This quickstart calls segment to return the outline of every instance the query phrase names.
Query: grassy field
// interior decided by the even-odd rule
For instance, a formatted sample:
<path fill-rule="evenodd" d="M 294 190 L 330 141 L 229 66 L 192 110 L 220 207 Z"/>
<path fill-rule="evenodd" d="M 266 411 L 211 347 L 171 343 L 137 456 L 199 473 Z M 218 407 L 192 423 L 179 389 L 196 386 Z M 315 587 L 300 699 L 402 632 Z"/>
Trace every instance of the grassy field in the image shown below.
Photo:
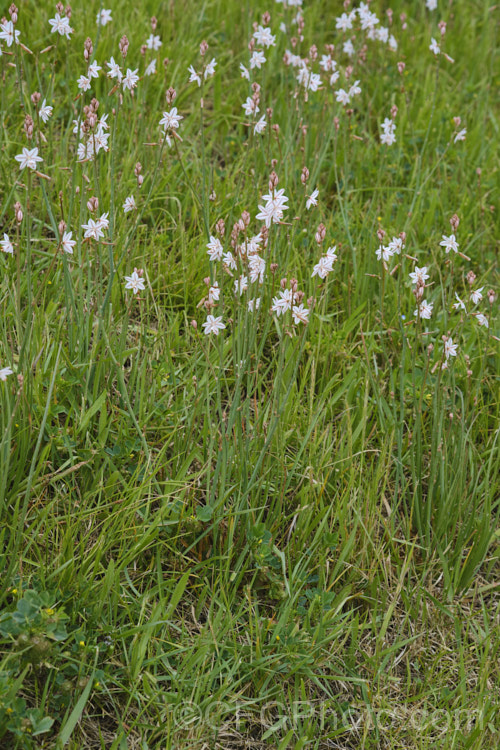
<path fill-rule="evenodd" d="M 409 0 L 363 2 L 211 0 L 107 1 L 111 12 L 94 0 L 75 0 L 70 17 L 50 3 L 27 0 L 17 13 L 4 4 L 0 38 L 0 594 L 0 747 L 129 750 L 359 748 L 494 748 L 500 743 L 498 268 L 499 107 L 498 4 L 490 0 Z"/>

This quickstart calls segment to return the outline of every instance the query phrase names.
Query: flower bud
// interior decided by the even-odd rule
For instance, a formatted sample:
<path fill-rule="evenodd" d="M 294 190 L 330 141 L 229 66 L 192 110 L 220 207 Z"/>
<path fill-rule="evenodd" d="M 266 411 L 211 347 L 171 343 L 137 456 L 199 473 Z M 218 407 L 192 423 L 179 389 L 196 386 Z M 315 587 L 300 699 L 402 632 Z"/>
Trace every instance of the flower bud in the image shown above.
<path fill-rule="evenodd" d="M 460 222 L 459 218 L 457 214 L 454 214 L 450 219 L 450 223 L 454 232 L 456 232 Z"/>
<path fill-rule="evenodd" d="M 99 206 L 99 202 L 97 197 L 93 196 L 87 202 L 87 207 L 89 211 L 93 213 L 93 212 L 97 211 Z"/>
<path fill-rule="evenodd" d="M 86 62 L 88 62 L 92 54 L 93 50 L 93 45 L 92 41 L 90 37 L 87 37 L 84 43 L 84 58 Z"/>
<path fill-rule="evenodd" d="M 216 223 L 216 230 L 217 234 L 221 237 L 223 237 L 225 233 L 225 223 L 223 219 L 221 218 L 220 217 Z"/>
<path fill-rule="evenodd" d="M 58 227 L 59 235 L 62 236 L 66 230 L 67 226 L 66 222 L 63 220 L 61 220 L 58 225 Z"/>
<path fill-rule="evenodd" d="M 22 223 L 23 217 L 23 213 L 22 208 L 20 202 L 16 202 L 14 206 L 14 210 L 15 218 L 18 224 Z"/>
<path fill-rule="evenodd" d="M 304 166 L 301 173 L 301 181 L 304 186 L 305 186 L 309 178 L 310 173 L 306 166 Z"/>
<path fill-rule="evenodd" d="M 40 101 L 41 97 L 41 94 L 38 92 L 34 92 L 31 96 L 31 100 L 34 105 L 37 106 Z"/>
<path fill-rule="evenodd" d="M 202 57 L 205 55 L 209 47 L 208 42 L 207 44 L 206 40 L 203 40 L 200 44 L 200 53 Z"/>
<path fill-rule="evenodd" d="M 471 270 L 470 270 L 467 275 L 467 280 L 470 286 L 471 286 L 474 284 L 476 277 L 475 273 Z"/>
<path fill-rule="evenodd" d="M 197 322 L 196 320 L 192 320 L 191 323 L 192 328 L 195 330 L 197 330 Z"/>
<path fill-rule="evenodd" d="M 157 18 L 154 16 L 152 16 L 150 21 L 151 25 L 151 28 L 153 32 L 156 30 L 157 26 Z"/>
<path fill-rule="evenodd" d="M 438 23 L 438 25 L 442 37 L 445 35 L 446 31 L 446 22 L 442 20 Z"/>
<path fill-rule="evenodd" d="M 28 140 L 32 140 L 33 134 L 34 125 L 32 117 L 30 115 L 26 115 L 24 125 L 24 129 Z"/>
<path fill-rule="evenodd" d="M 166 93 L 166 100 L 168 105 L 171 105 L 175 99 L 177 95 L 176 91 L 173 87 L 169 87 L 169 88 Z"/>
<path fill-rule="evenodd" d="M 119 48 L 123 58 L 124 59 L 126 58 L 129 46 L 129 41 L 126 35 L 123 35 L 120 40 L 119 44 Z"/>
<path fill-rule="evenodd" d="M 404 62 L 401 61 L 397 63 L 397 66 L 399 74 L 402 75 L 404 71 L 406 66 Z"/>
<path fill-rule="evenodd" d="M 18 9 L 14 3 L 13 2 L 9 8 L 9 13 L 11 17 L 11 20 L 14 25 L 17 23 L 18 17 Z"/>
<path fill-rule="evenodd" d="M 269 182 L 269 189 L 271 192 L 274 191 L 277 186 L 279 182 L 279 180 L 278 176 L 274 170 L 274 168 L 270 175 Z"/>
<path fill-rule="evenodd" d="M 323 223 L 320 223 L 315 234 L 315 241 L 316 241 L 318 245 L 322 244 L 325 238 L 326 234 L 326 228 Z"/>

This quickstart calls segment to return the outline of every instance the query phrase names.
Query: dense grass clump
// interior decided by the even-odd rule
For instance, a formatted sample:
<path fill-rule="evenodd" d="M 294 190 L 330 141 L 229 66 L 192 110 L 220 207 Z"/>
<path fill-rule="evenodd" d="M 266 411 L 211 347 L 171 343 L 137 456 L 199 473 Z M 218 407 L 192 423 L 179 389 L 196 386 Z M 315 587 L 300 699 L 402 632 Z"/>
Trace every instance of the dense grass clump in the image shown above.
<path fill-rule="evenodd" d="M 491 748 L 498 744 L 500 611 L 498 594 L 499 426 L 497 287 L 498 71 L 496 8 L 494 0 L 333 2 L 314 0 L 167 2 L 109 0 L 110 10 L 92 0 L 71 8 L 30 2 L 4 9 L 0 29 L 0 540 L 0 748 L 277 748 Z"/>

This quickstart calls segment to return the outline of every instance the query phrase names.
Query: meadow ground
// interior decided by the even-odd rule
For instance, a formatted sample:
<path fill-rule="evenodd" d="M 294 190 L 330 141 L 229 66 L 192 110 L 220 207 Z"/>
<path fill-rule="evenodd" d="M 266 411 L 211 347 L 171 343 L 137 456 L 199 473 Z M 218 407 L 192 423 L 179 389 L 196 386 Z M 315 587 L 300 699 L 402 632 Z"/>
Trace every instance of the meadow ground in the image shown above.
<path fill-rule="evenodd" d="M 500 741 L 498 287 L 499 6 L 492 0 L 376 0 L 368 4 L 319 0 L 107 1 L 75 1 L 72 10 L 29 0 L 18 10 L 2 5 L 0 118 L 0 748 L 140 749 L 333 748 L 494 748 Z"/>

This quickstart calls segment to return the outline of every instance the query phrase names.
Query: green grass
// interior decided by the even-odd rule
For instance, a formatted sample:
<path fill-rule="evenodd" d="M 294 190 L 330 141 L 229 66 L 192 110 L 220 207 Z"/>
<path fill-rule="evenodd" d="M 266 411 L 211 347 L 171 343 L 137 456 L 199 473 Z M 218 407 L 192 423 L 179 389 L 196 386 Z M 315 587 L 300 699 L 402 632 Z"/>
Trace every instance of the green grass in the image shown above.
<path fill-rule="evenodd" d="M 334 42 L 340 77 L 335 86 L 295 97 L 297 70 L 283 64 L 297 10 L 260 2 L 138 3 L 109 0 L 114 21 L 97 31 L 98 2 L 73 4 L 71 41 L 49 31 L 54 7 L 26 2 L 18 13 L 23 47 L 1 44 L 0 229 L 14 244 L 14 254 L 0 253 L 0 367 L 14 370 L 0 386 L 0 748 L 294 748 L 491 748 L 498 744 L 500 689 L 498 331 L 496 312 L 498 289 L 498 60 L 494 0 L 458 0 L 430 13 L 423 2 L 391 2 L 398 50 L 368 39 L 365 61 L 345 56 L 335 22 L 344 4 L 305 1 L 303 40 L 293 52 L 303 56 Z M 236 298 L 233 285 L 244 264 L 231 276 L 205 252 L 219 218 L 225 221 L 224 251 L 229 250 L 233 224 L 248 210 L 250 238 L 263 226 L 256 219 L 273 167 L 290 202 L 281 223 L 269 227 L 265 283 Z M 254 134 L 240 104 L 253 92 L 238 70 L 249 58 L 248 41 L 266 9 L 278 41 L 254 79 L 262 86 L 259 116 L 273 110 L 264 135 Z M 131 42 L 124 68 L 140 68 L 138 88 L 121 96 L 103 72 L 81 99 L 75 82 L 85 71 L 84 38 L 93 37 L 93 56 L 103 68 L 125 33 Z M 110 151 L 78 164 L 73 128 L 94 95 L 109 118 Z M 296 279 L 310 313 L 307 326 L 269 312 L 282 278 Z M 431 320 L 416 320 L 410 273 L 416 265 L 430 269 L 424 297 L 434 305 Z M 227 326 L 218 336 L 204 336 L 206 277 L 222 287 L 214 312 Z M 102 241 L 82 241 L 92 195 L 111 223 Z M 201 89 L 188 81 L 188 65 L 201 70 L 199 43 L 205 38 L 218 67 Z M 380 227 L 391 237 L 406 232 L 406 249 L 383 265 L 375 256 Z M 183 117 L 172 145 L 163 144 L 158 120 L 174 105 Z M 14 158 L 24 146 L 40 148 L 42 176 L 20 169 Z M 339 257 L 326 281 L 310 275 L 315 263 L 334 244 Z M 333 92 L 359 79 L 362 91 L 347 114 Z M 456 234 L 462 256 L 439 247 L 453 213 L 461 219 Z M 55 109 L 47 124 L 38 123 L 30 96 L 37 90 Z M 380 125 L 397 105 L 395 145 L 380 144 Z M 163 47 L 141 56 L 154 12 Z M 137 298 L 123 284 L 135 267 L 144 269 L 145 289 Z M 61 251 L 58 225 L 63 218 L 77 243 L 72 256 Z M 458 355 L 441 370 L 445 335 L 458 344 Z M 484 297 L 476 307 L 469 301 L 469 271 Z M 27 112 L 36 120 L 31 144 L 22 127 Z M 433 36 L 455 63 L 428 51 Z M 133 193 L 138 211 L 123 214 L 122 202 Z M 307 211 L 306 198 L 317 186 L 320 204 Z M 151 59 L 157 58 L 157 75 L 141 77 Z M 327 235 L 321 248 L 314 239 L 320 221 Z M 467 314 L 453 308 L 456 292 L 467 304 Z M 260 295 L 261 308 L 250 313 L 245 302 Z M 384 3 L 370 5 L 387 26 Z M 133 170 L 139 161 L 144 181 L 140 190 Z M 354 32 L 358 53 L 365 39 L 358 26 Z M 177 90 L 172 106 L 164 98 L 169 85 Z M 486 314 L 490 327 L 479 326 L 474 312 Z M 437 24 L 442 17 L 448 25 L 442 41 Z M 304 166 L 311 173 L 306 188 L 300 180 Z M 24 214 L 19 224 L 14 217 L 17 200 Z M 452 142 L 464 126 L 466 140 Z"/>

